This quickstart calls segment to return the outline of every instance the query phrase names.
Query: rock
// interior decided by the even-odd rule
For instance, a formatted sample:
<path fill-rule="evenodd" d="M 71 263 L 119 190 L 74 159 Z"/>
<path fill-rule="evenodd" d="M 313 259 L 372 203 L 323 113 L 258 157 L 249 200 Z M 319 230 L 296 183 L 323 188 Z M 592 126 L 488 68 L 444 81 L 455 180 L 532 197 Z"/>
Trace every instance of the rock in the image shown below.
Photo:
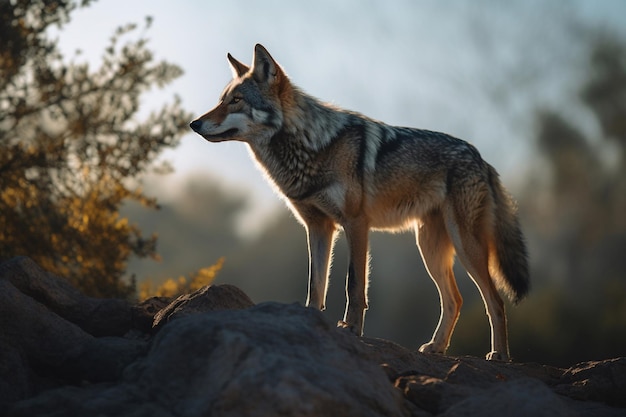
<path fill-rule="evenodd" d="M 98 299 L 85 296 L 72 286 L 68 282 L 45 271 L 29 258 L 25 257 L 17 257 L 0 264 L 0 281 L 5 280 L 9 282 L 22 293 L 41 303 L 61 317 L 78 326 L 88 333 L 94 336 L 121 336 L 131 329 L 133 313 L 131 310 L 132 306 L 128 301 L 117 299 Z"/>
<path fill-rule="evenodd" d="M 11 404 L 23 399 L 30 397 L 34 394 L 33 385 L 33 376 L 30 370 L 26 359 L 18 349 L 11 345 L 0 336 L 0 415 L 3 415 L 6 410 Z"/>
<path fill-rule="evenodd" d="M 369 347 L 369 353 L 375 362 L 383 364 L 389 378 L 415 408 L 435 415 L 529 415 L 619 416 L 626 415 L 626 409 L 613 407 L 625 407 L 618 401 L 623 400 L 625 372 L 623 368 L 626 358 L 579 364 L 567 370 L 536 364 L 510 363 L 491 361 L 470 357 L 454 357 L 439 355 L 425 355 L 383 340 L 363 338 L 362 342 Z M 514 411 L 506 411 L 509 404 L 517 404 Z M 498 403 L 497 397 L 502 398 L 502 404 Z M 487 405 L 481 409 L 482 402 Z M 463 414 L 464 409 L 469 411 Z"/>
<path fill-rule="evenodd" d="M 124 368 L 135 360 L 146 348 L 145 342 L 128 340 L 121 338 L 96 338 L 90 335 L 74 324 L 65 320 L 38 302 L 23 294 L 7 280 L 0 280 L 0 344 L 2 351 L 0 386 L 4 387 L 0 394 L 0 405 L 26 398 L 41 389 L 42 381 L 44 386 L 88 381 L 92 382 L 111 381 L 119 379 Z"/>
<path fill-rule="evenodd" d="M 16 416 L 49 415 L 118 415 L 239 416 L 297 415 L 302 416 L 409 416 L 408 409 L 400 392 L 393 387 L 378 364 L 368 361 L 364 345 L 355 337 L 338 329 L 327 321 L 321 312 L 297 305 L 266 303 L 244 310 L 217 311 L 179 318 L 165 326 L 155 338 L 148 355 L 128 368 L 118 386 L 80 392 L 75 389 L 49 392 L 44 396 L 18 404 L 10 415 Z"/>
<path fill-rule="evenodd" d="M 581 363 L 566 370 L 558 384 L 555 388 L 556 392 L 574 399 L 586 401 L 590 400 L 603 402 L 613 406 L 626 407 L 626 358 L 618 358 L 602 361 L 597 361 Z"/>
<path fill-rule="evenodd" d="M 452 405 L 473 395 L 480 393 L 481 389 L 471 386 L 450 384 L 441 379 L 435 377 L 423 375 L 414 375 L 406 377 L 402 377 L 396 380 L 395 386 L 399 388 L 407 399 L 419 408 L 427 411 L 433 414 L 438 414 L 442 412 Z"/>
<path fill-rule="evenodd" d="M 194 373 L 191 385 L 202 391 L 203 401 L 207 415 L 290 415 L 313 416 L 323 415 L 366 416 L 406 414 L 400 394 L 390 385 L 386 376 L 379 366 L 362 358 L 367 354 L 357 338 L 336 328 L 319 311 L 296 305 L 268 303 L 244 310 L 219 312 L 181 319 L 168 325 L 156 338 L 154 347 L 144 364 L 138 367 L 137 379 L 154 381 L 152 396 L 164 395 L 163 385 L 173 373 L 189 378 L 189 369 L 182 369 L 174 360 L 164 367 L 163 362 L 170 358 L 191 353 L 200 360 L 190 367 L 206 369 L 206 373 Z M 167 392 L 169 396 L 177 398 L 178 409 L 198 405 L 186 389 L 176 386 L 174 392 Z M 193 408 L 188 408 L 188 415 L 197 415 Z M 243 394 L 246 399 L 245 404 L 241 402 Z"/>
<path fill-rule="evenodd" d="M 111 381 L 119 379 L 124 368 L 146 350 L 146 342 L 109 337 L 96 338 L 29 295 L 36 294 L 39 299 L 54 306 L 76 304 L 59 302 L 70 299 L 63 295 L 75 294 L 56 278 L 46 274 L 29 260 L 21 258 L 14 262 L 0 266 L 0 365 L 0 406 L 25 398 L 44 388 L 70 383 Z M 71 300 L 76 300 L 83 297 L 79 294 Z M 18 283 L 21 288 L 16 287 L 13 282 Z M 46 294 L 46 288 L 52 289 Z"/>
<path fill-rule="evenodd" d="M 151 297 L 131 308 L 133 326 L 138 330 L 145 333 L 151 333 L 154 331 L 153 324 L 155 316 L 162 310 L 172 303 L 172 298 L 168 297 Z"/>
<path fill-rule="evenodd" d="M 484 415 L 613 417 L 626 415 L 626 358 L 582 363 L 565 370 L 539 364 L 494 362 L 479 358 L 421 354 L 385 340 L 356 337 L 335 327 L 318 311 L 300 306 L 270 303 L 255 306 L 241 290 L 227 285 L 207 287 L 173 301 L 156 297 L 136 306 L 86 298 L 57 278 L 46 273 L 25 257 L 0 265 L 0 415 L 21 416 L 82 415 L 140 416 L 245 416 L 278 415 L 326 416 L 480 416 Z M 113 309 L 110 325 L 101 312 Z M 132 330 L 116 336 L 94 337 L 112 332 L 118 335 L 123 328 Z"/>
<path fill-rule="evenodd" d="M 521 378 L 498 384 L 494 384 L 492 388 L 486 389 L 452 405 L 439 416 L 446 417 L 506 416 L 511 417 L 521 417 L 525 416 L 542 417 L 570 417 L 573 413 L 572 408 L 568 407 L 562 399 L 539 380 L 528 378 Z"/>
<path fill-rule="evenodd" d="M 174 319 L 208 311 L 215 311 L 250 308 L 255 304 L 252 301 L 245 293 L 235 286 L 225 284 L 219 285 L 206 286 L 191 294 L 182 295 L 154 315 L 153 328 L 158 329 L 168 322 Z"/>

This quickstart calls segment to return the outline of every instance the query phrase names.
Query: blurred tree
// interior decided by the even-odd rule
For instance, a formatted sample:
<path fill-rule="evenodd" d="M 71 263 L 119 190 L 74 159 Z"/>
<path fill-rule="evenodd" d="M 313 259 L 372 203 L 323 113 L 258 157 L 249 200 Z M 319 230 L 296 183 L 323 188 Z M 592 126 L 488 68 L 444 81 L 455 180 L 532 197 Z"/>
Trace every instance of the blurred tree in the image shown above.
<path fill-rule="evenodd" d="M 66 62 L 58 50 L 56 40 L 50 39 L 47 31 L 52 25 L 63 26 L 74 9 L 88 5 L 91 1 L 37 0 L 0 1 L 0 172 L 0 260 L 17 255 L 28 255 L 44 268 L 68 279 L 87 294 L 105 297 L 134 295 L 134 283 L 123 279 L 129 256 L 155 257 L 156 235 L 145 239 L 138 228 L 118 213 L 121 205 L 128 198 L 156 208 L 156 201 L 146 196 L 138 186 L 137 178 L 149 168 L 161 150 L 176 145 L 191 116 L 181 108 L 178 98 L 142 121 L 136 119 L 141 94 L 154 86 L 162 87 L 182 74 L 181 68 L 166 62 L 155 62 L 144 35 L 120 45 L 120 40 L 136 29 L 135 24 L 117 28 L 104 53 L 101 67 L 93 71 L 86 63 Z M 151 18 L 146 18 L 146 28 L 150 26 Z"/>
<path fill-rule="evenodd" d="M 537 291 L 512 315 L 512 345 L 519 343 L 521 359 L 564 365 L 584 360 L 623 356 L 626 346 L 626 261 L 622 253 L 626 243 L 626 120 L 626 44 L 620 37 L 604 33 L 591 38 L 588 78 L 581 85 L 578 95 L 597 123 L 597 134 L 586 133 L 573 121 L 555 110 L 543 109 L 537 113 L 537 148 L 548 170 L 538 170 L 530 180 L 520 208 L 526 219 L 527 230 L 535 247 L 533 261 L 533 279 Z"/>
<path fill-rule="evenodd" d="M 598 137 L 590 137 L 557 112 L 545 110 L 538 113 L 538 128 L 537 143 L 540 152 L 548 163 L 549 176 L 541 199 L 528 199 L 529 209 L 539 214 L 535 232 L 546 242 L 552 242 L 554 249 L 549 255 L 555 260 L 561 259 L 558 274 L 570 284 L 574 283 L 576 292 L 580 290 L 580 286 L 590 284 L 590 275 L 602 274 L 603 279 L 622 279 L 626 266 L 621 250 L 626 244 L 626 118 L 626 44 L 617 38 L 605 34 L 595 38 L 591 51 L 589 77 L 580 90 L 582 101 L 592 113 L 600 129 Z"/>

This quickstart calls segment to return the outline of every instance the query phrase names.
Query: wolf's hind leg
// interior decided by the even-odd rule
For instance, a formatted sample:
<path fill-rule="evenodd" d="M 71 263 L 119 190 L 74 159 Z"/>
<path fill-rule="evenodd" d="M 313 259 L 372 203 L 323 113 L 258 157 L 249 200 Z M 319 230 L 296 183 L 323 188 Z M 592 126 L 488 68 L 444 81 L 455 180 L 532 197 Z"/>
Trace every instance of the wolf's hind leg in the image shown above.
<path fill-rule="evenodd" d="M 458 256 L 461 262 L 478 288 L 484 302 L 491 329 L 491 350 L 485 357 L 490 360 L 509 360 L 509 354 L 507 328 L 504 303 L 496 288 L 489 272 L 488 263 L 488 257 L 487 236 L 481 236 L 481 227 L 469 227 L 461 222 L 454 219 L 453 214 L 446 218 L 446 223 L 451 236 Z"/>
<path fill-rule="evenodd" d="M 445 353 L 449 345 L 452 334 L 460 313 L 463 300 L 457 286 L 452 267 L 454 260 L 454 248 L 446 231 L 441 211 L 435 211 L 422 218 L 416 229 L 417 241 L 423 260 L 428 271 L 437 288 L 440 297 L 441 313 L 439 321 L 431 341 L 421 346 L 420 351 L 426 353 Z"/>

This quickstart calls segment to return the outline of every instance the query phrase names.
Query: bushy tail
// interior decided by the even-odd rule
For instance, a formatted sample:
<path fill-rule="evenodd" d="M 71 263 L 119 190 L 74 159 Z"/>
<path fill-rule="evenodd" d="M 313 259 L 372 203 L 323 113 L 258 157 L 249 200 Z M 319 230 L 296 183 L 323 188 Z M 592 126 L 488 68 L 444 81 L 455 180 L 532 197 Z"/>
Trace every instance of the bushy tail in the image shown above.
<path fill-rule="evenodd" d="M 516 203 L 502 185 L 495 169 L 489 165 L 489 183 L 495 204 L 494 235 L 494 239 L 489 261 L 489 267 L 490 273 L 495 280 L 496 285 L 504 291 L 514 303 L 520 302 L 526 295 L 530 288 L 528 265 L 528 258 L 526 246 L 518 221 Z"/>

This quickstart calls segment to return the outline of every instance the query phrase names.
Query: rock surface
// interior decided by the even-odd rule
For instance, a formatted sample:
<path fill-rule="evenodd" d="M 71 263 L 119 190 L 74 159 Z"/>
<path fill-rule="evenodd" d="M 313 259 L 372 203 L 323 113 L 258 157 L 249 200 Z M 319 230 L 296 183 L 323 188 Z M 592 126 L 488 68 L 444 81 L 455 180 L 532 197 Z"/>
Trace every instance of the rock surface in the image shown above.
<path fill-rule="evenodd" d="M 117 299 L 98 299 L 85 296 L 63 279 L 54 276 L 45 271 L 30 259 L 25 257 L 17 257 L 0 265 L 0 279 L 7 281 L 23 294 L 44 305 L 52 312 L 81 328 L 86 332 L 95 336 L 123 336 L 133 325 L 132 305 L 126 301 Z"/>
<path fill-rule="evenodd" d="M 356 337 L 330 323 L 321 312 L 294 304 L 265 303 L 254 306 L 247 296 L 234 286 L 210 286 L 176 300 L 153 299 L 134 307 L 121 300 L 95 300 L 83 296 L 59 279 L 44 272 L 28 258 L 16 258 L 0 266 L 0 415 L 19 416 L 91 415 L 108 416 L 259 416 L 276 415 L 321 416 L 471 416 L 494 415 L 521 416 L 626 416 L 626 357 L 586 363 L 563 369 L 536 364 L 488 362 L 480 358 L 425 355 L 384 340 Z M 110 314 L 110 324 L 100 311 Z"/>
<path fill-rule="evenodd" d="M 179 318 L 204 312 L 237 309 L 244 309 L 254 306 L 253 302 L 245 293 L 235 286 L 225 284 L 223 285 L 206 286 L 191 294 L 186 294 L 179 297 L 168 305 L 163 308 L 154 315 L 154 319 L 152 327 L 157 330 L 170 321 Z"/>

